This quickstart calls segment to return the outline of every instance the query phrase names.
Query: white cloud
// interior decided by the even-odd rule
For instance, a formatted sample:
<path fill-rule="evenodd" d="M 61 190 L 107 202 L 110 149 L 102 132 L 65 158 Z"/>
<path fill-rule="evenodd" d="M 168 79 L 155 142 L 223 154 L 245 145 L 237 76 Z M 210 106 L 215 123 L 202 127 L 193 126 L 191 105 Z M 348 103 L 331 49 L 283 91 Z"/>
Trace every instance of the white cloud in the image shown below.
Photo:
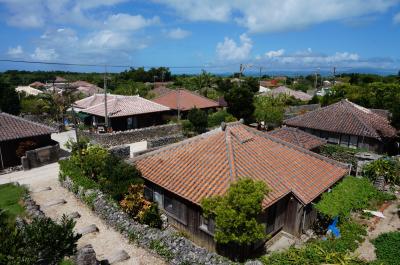
<path fill-rule="evenodd" d="M 170 7 L 176 10 L 178 13 L 180 15 L 191 21 L 217 21 L 222 22 L 226 21 L 230 18 L 232 9 L 230 1 L 225 1 L 203 0 L 199 1 L 195 0 L 152 0 L 156 2 L 165 4 Z"/>
<path fill-rule="evenodd" d="M 354 18 L 377 13 L 383 13 L 400 2 L 399 0 L 326 0 L 322 2 L 319 0 L 255 0 L 251 1 L 245 0 L 221 0 L 217 1 L 213 0 L 152 0 L 163 3 L 177 11 L 183 17 L 188 20 L 195 21 L 199 20 L 208 21 L 225 21 L 234 20 L 240 25 L 247 28 L 250 32 L 269 32 L 299 29 L 315 24 L 331 21 L 345 20 L 350 18 Z"/>
<path fill-rule="evenodd" d="M 186 30 L 184 30 L 178 27 L 179 28 L 172 29 L 166 32 L 166 34 L 169 38 L 176 39 L 183 39 L 191 35 L 191 32 Z"/>
<path fill-rule="evenodd" d="M 400 12 L 396 14 L 393 18 L 393 22 L 396 24 L 400 24 Z"/>
<path fill-rule="evenodd" d="M 54 49 L 49 49 L 38 47 L 37 47 L 34 52 L 31 56 L 32 59 L 43 61 L 51 61 L 56 59 L 60 56 L 59 55 Z"/>
<path fill-rule="evenodd" d="M 147 19 L 140 15 L 132 15 L 121 13 L 117 13 L 119 14 L 112 15 L 108 17 L 108 18 L 104 23 L 109 29 L 116 30 L 130 30 L 134 31 L 145 27 L 160 23 L 160 21 L 159 17 L 155 16 L 151 19 Z"/>
<path fill-rule="evenodd" d="M 8 50 L 7 54 L 11 57 L 19 57 L 23 55 L 24 53 L 23 48 L 19 45 L 15 47 L 10 47 Z"/>
<path fill-rule="evenodd" d="M 277 50 L 273 51 L 275 50 L 273 50 L 266 52 L 265 55 L 269 58 L 275 57 L 279 57 L 283 55 L 285 51 L 284 49 L 281 49 Z"/>
<path fill-rule="evenodd" d="M 241 36 L 240 34 L 240 42 L 239 44 L 234 41 L 234 40 L 227 37 L 224 38 L 224 42 L 221 42 L 217 44 L 216 50 L 217 56 L 219 60 L 228 61 L 236 61 L 245 60 L 249 58 L 251 51 L 253 46 L 252 41 L 246 34 L 242 34 Z"/>
<path fill-rule="evenodd" d="M 95 48 L 100 49 L 98 48 L 107 49 L 121 49 L 126 47 L 130 45 L 130 40 L 127 35 L 125 35 L 119 32 L 115 32 L 110 30 L 104 30 L 95 33 L 88 37 L 88 38 L 85 42 L 86 47 Z"/>

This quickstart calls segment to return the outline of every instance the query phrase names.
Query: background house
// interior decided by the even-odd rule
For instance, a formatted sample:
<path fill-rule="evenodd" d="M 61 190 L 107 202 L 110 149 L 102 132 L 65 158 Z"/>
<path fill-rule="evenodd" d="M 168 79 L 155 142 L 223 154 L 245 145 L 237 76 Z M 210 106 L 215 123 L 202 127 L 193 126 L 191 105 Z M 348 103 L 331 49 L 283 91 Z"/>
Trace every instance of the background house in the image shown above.
<path fill-rule="evenodd" d="M 352 148 L 363 148 L 370 151 L 381 152 L 390 151 L 396 138 L 396 129 L 390 125 L 390 121 L 385 116 L 383 111 L 379 111 L 367 109 L 345 99 L 333 104 L 283 121 L 287 126 L 295 127 L 322 138 L 326 139 L 328 143 L 337 144 Z"/>
<path fill-rule="evenodd" d="M 21 156 L 26 155 L 24 151 L 59 144 L 51 139 L 51 134 L 57 132 L 53 128 L 34 122 L 26 120 L 20 117 L 1 112 L 0 113 L 0 168 L 4 168 L 14 166 L 21 165 Z M 21 154 L 16 154 L 21 151 Z"/>
<path fill-rule="evenodd" d="M 152 100 L 152 101 L 165 106 L 173 110 L 173 115 L 177 115 L 179 108 L 180 115 L 184 117 L 187 115 L 188 111 L 195 107 L 204 110 L 214 110 L 219 107 L 219 103 L 213 100 L 209 99 L 194 92 L 183 89 L 178 89 L 176 90 L 172 90 L 157 97 Z"/>
<path fill-rule="evenodd" d="M 264 181 L 272 191 L 265 198 L 263 202 L 264 210 L 259 220 L 266 225 L 266 234 L 273 235 L 282 230 L 295 235 L 299 235 L 313 223 L 316 214 L 311 205 L 320 195 L 349 172 L 348 166 L 321 156 L 302 148 L 236 122 L 227 125 L 209 132 L 137 157 L 131 160 L 142 173 L 146 185 L 145 192 L 145 197 L 158 203 L 161 209 L 165 211 L 171 224 L 179 229 L 184 231 L 197 243 L 214 251 L 216 247 L 213 237 L 215 226 L 213 221 L 203 218 L 200 203 L 203 198 L 215 195 L 223 195 L 227 190 L 230 184 L 243 176 Z"/>
<path fill-rule="evenodd" d="M 321 146 L 327 143 L 328 142 L 324 139 L 318 137 L 296 128 L 288 127 L 282 127 L 269 132 L 268 133 L 268 134 L 287 142 L 291 143 L 298 146 L 308 150 L 315 150 L 317 149 Z"/>
<path fill-rule="evenodd" d="M 120 131 L 145 127 L 162 124 L 165 120 L 163 116 L 169 112 L 169 108 L 138 96 L 126 96 L 107 94 L 107 109 L 109 121 L 109 126 L 115 131 Z M 86 114 L 84 121 L 86 125 L 96 126 L 105 123 L 105 98 L 104 94 L 94 94 L 94 95 L 75 102 L 74 105 L 77 111 Z"/>
<path fill-rule="evenodd" d="M 270 95 L 274 96 L 283 95 L 292 96 L 296 99 L 303 101 L 308 101 L 312 99 L 312 96 L 305 93 L 301 91 L 293 90 L 285 86 L 280 86 L 276 88 L 271 90 L 271 91 L 260 94 L 263 95 Z"/>

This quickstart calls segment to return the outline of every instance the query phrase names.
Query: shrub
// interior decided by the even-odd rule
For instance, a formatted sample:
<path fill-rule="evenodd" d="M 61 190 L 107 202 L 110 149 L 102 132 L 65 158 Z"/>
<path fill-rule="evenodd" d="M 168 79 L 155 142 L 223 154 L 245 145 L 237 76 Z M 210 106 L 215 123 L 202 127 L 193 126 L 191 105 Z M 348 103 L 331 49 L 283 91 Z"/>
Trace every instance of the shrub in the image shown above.
<path fill-rule="evenodd" d="M 142 184 L 133 184 L 135 185 L 130 185 L 128 190 L 128 194 L 125 195 L 123 200 L 120 202 L 121 208 L 135 219 L 140 221 L 145 211 L 151 206 L 151 202 L 147 201 L 144 197 L 144 185 Z"/>
<path fill-rule="evenodd" d="M 202 133 L 206 131 L 207 127 L 207 113 L 200 109 L 194 108 L 190 110 L 188 114 L 188 119 L 193 126 L 194 127 L 194 131 L 198 133 Z"/>
<path fill-rule="evenodd" d="M 337 145 L 330 144 L 326 144 L 320 148 L 320 154 L 327 157 L 344 163 L 351 164 L 352 168 L 356 169 L 357 167 L 357 160 L 355 156 L 355 155 L 362 150 L 357 149 L 354 149 Z"/>
<path fill-rule="evenodd" d="M 376 251 L 377 261 L 382 263 L 386 265 L 396 265 L 400 264 L 399 254 L 400 252 L 400 232 L 388 232 L 390 233 L 385 233 L 380 235 L 375 239 L 371 242 L 375 245 Z"/>
<path fill-rule="evenodd" d="M 209 115 L 208 116 L 208 127 L 213 127 L 220 126 L 222 122 L 230 122 L 237 121 L 237 120 L 234 116 L 230 114 L 225 110 L 222 110 L 218 111 Z"/>
<path fill-rule="evenodd" d="M 143 182 L 141 178 L 141 173 L 137 170 L 135 166 L 128 164 L 119 158 L 113 155 L 109 155 L 106 159 L 105 163 L 105 167 L 99 179 L 99 182 L 101 190 L 110 195 L 115 201 L 119 201 L 123 199 L 124 194 L 128 193 L 128 189 L 131 184 L 139 184 Z"/>
<path fill-rule="evenodd" d="M 400 163 L 394 160 L 395 159 L 386 158 L 382 158 L 367 164 L 363 167 L 363 175 L 372 181 L 374 181 L 379 177 L 383 176 L 385 179 L 385 181 L 394 184 L 400 184 Z"/>
<path fill-rule="evenodd" d="M 62 160 L 59 161 L 60 169 L 60 180 L 65 179 L 66 176 L 70 177 L 74 184 L 78 186 L 82 186 L 85 189 L 93 189 L 98 188 L 98 185 L 94 180 L 90 179 L 83 174 L 84 173 L 81 169 L 80 166 L 80 162 L 73 156 L 68 159 Z"/>
<path fill-rule="evenodd" d="M 81 158 L 81 168 L 83 172 L 83 174 L 89 178 L 94 180 L 97 181 L 99 177 L 105 169 L 107 160 L 109 154 L 107 150 L 98 145 L 89 145 L 86 150 L 84 148 L 82 151 L 83 155 Z"/>
<path fill-rule="evenodd" d="M 163 222 L 161 218 L 158 206 L 156 203 L 152 203 L 149 208 L 148 208 L 144 211 L 142 216 L 140 222 L 148 225 L 151 227 L 160 229 L 162 226 Z"/>
<path fill-rule="evenodd" d="M 186 136 L 190 136 L 195 129 L 194 128 L 193 124 L 188 120 L 182 120 L 181 122 L 183 134 Z"/>
<path fill-rule="evenodd" d="M 227 244 L 231 243 L 245 246 L 256 242 L 266 237 L 264 225 L 259 223 L 257 219 L 262 210 L 261 204 L 268 191 L 266 185 L 260 181 L 255 181 L 249 178 L 243 178 L 230 186 L 225 196 L 216 196 L 203 199 L 201 202 L 205 217 L 215 219 L 216 228 L 215 239 L 219 244 Z"/>
<path fill-rule="evenodd" d="M 344 217 L 348 217 L 353 210 L 366 209 L 370 204 L 371 200 L 380 196 L 380 193 L 367 179 L 363 178 L 362 179 L 350 176 L 348 176 L 333 188 L 331 192 L 327 192 L 323 194 L 321 199 L 316 205 L 316 209 L 321 213 L 330 217 L 340 216 Z"/>
<path fill-rule="evenodd" d="M 22 265 L 41 264 L 59 264 L 64 257 L 73 255 L 76 251 L 77 247 L 77 242 L 81 235 L 75 234 L 73 230 L 75 225 L 74 221 L 63 216 L 59 224 L 56 223 L 49 218 L 34 218 L 31 223 L 25 225 L 21 228 L 4 223 L 3 218 L 0 213 L 0 264 Z"/>

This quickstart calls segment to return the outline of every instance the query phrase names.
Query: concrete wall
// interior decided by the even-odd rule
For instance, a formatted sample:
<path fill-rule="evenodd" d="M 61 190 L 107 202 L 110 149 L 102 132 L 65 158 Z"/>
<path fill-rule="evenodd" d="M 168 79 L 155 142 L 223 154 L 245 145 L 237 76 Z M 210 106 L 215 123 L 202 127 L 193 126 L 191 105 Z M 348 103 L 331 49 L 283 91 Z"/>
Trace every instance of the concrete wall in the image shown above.
<path fill-rule="evenodd" d="M 23 167 L 24 170 L 27 170 L 33 168 L 39 167 L 50 163 L 57 162 L 59 158 L 59 154 L 60 148 L 58 143 L 54 144 L 56 145 L 52 145 L 44 147 L 43 147 L 28 151 L 24 154 L 26 155 L 21 158 L 21 163 Z"/>
<path fill-rule="evenodd" d="M 165 125 L 155 126 L 138 129 L 109 133 L 94 133 L 86 131 L 81 131 L 80 134 L 82 136 L 87 137 L 91 140 L 106 147 L 116 146 L 120 145 L 133 143 L 151 139 L 163 137 L 171 135 L 181 134 L 182 130 L 181 125 L 175 124 L 169 124 Z"/>

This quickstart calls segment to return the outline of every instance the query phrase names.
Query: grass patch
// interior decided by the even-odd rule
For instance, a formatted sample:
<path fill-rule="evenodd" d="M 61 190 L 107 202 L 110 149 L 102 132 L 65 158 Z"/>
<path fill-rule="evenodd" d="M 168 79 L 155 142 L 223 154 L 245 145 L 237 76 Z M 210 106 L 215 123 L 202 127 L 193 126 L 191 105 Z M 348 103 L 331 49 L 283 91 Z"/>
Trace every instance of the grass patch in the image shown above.
<path fill-rule="evenodd" d="M 167 248 L 160 240 L 154 240 L 150 242 L 150 249 L 154 250 L 157 254 L 164 258 L 168 261 L 172 260 L 174 256 L 172 251 Z"/>
<path fill-rule="evenodd" d="M 399 255 L 400 251 L 400 232 L 390 232 L 379 235 L 375 240 L 372 241 L 376 249 L 377 260 L 376 264 L 393 265 L 399 265 L 400 263 Z"/>
<path fill-rule="evenodd" d="M 6 210 L 10 219 L 10 220 L 14 220 L 17 216 L 22 215 L 24 212 L 24 207 L 19 203 L 23 196 L 26 192 L 26 190 L 24 187 L 13 185 L 15 184 L 2 184 L 4 185 L 0 185 L 0 209 Z"/>

